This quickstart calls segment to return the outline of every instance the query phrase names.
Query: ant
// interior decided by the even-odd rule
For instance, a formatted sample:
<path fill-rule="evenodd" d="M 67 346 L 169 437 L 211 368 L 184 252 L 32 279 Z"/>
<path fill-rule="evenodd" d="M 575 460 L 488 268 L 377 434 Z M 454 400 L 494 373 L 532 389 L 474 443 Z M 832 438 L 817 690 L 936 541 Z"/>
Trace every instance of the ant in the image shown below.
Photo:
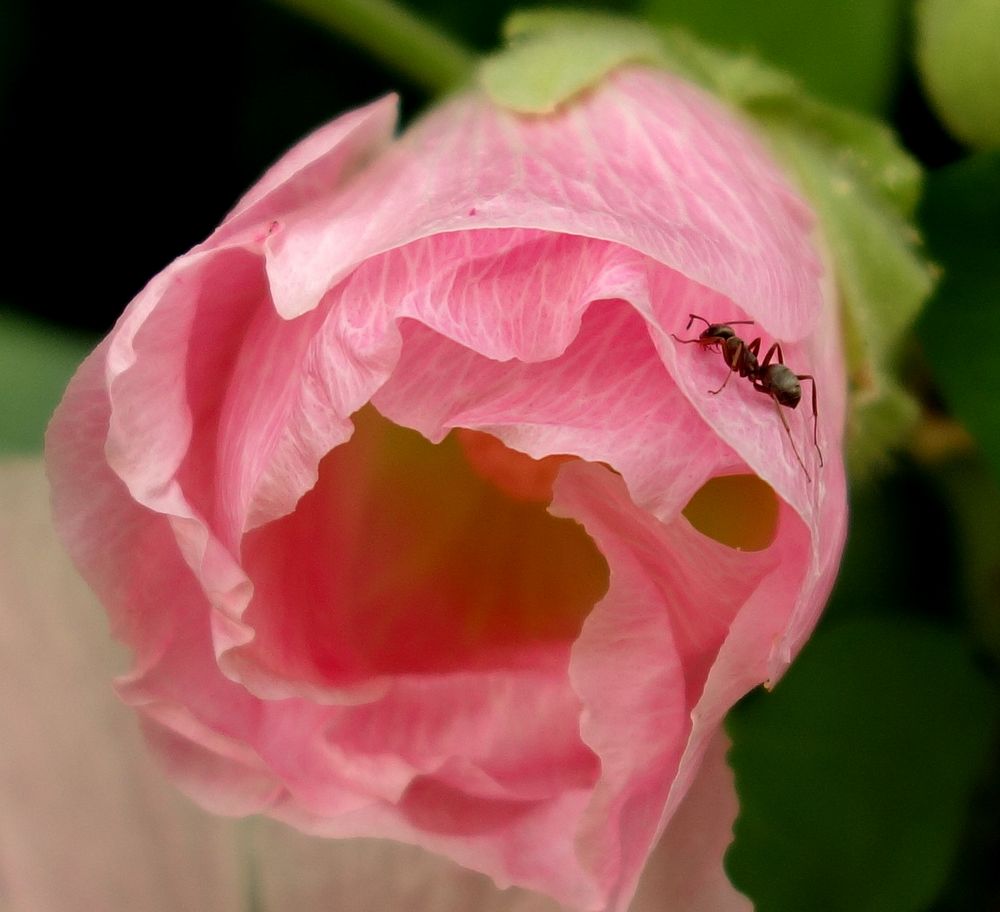
<path fill-rule="evenodd" d="M 760 336 L 747 344 L 733 330 L 732 325 L 753 324 L 752 320 L 739 320 L 728 323 L 712 323 L 697 314 L 689 314 L 688 330 L 696 319 L 706 324 L 706 329 L 695 339 L 681 339 L 675 334 L 671 334 L 677 341 L 685 344 L 697 343 L 704 349 L 714 348 L 720 351 L 729 369 L 725 379 L 718 389 L 709 391 L 712 395 L 720 393 L 734 373 L 747 378 L 755 390 L 769 396 L 775 404 L 776 410 L 789 438 L 794 453 L 808 480 L 811 479 L 797 448 L 781 406 L 796 409 L 801 399 L 802 393 L 800 381 L 809 380 L 812 384 L 812 407 L 814 422 L 814 445 L 818 454 L 820 467 L 824 465 L 822 452 L 818 444 L 818 414 L 816 384 L 812 375 L 796 374 L 785 365 L 781 344 L 775 341 L 767 351 L 762 361 L 758 360 L 761 343 Z M 777 363 L 771 363 L 776 355 Z"/>

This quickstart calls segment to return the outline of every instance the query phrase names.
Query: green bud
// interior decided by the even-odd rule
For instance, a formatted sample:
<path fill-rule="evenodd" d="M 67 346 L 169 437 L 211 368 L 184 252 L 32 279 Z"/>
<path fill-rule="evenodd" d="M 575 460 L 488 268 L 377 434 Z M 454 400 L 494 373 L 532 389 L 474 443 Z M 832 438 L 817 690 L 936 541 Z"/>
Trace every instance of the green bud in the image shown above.
<path fill-rule="evenodd" d="M 1000 0 L 920 0 L 917 6 L 917 56 L 920 72 L 931 100 L 942 119 L 954 135 L 975 148 L 1000 148 Z"/>

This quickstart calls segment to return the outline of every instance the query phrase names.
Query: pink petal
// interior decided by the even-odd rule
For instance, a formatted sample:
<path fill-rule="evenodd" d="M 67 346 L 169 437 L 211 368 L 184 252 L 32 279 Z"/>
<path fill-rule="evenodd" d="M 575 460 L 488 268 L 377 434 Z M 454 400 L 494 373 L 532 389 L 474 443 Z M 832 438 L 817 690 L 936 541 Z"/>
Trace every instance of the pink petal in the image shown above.
<path fill-rule="evenodd" d="M 432 909 L 436 912 L 557 912 L 564 908 L 538 894 L 514 888 L 500 891 L 486 878 L 415 848 L 376 840 L 318 841 L 272 823 L 263 823 L 252 831 L 256 857 L 263 860 L 258 869 L 263 909 L 275 911 L 289 909 L 318 910 L 327 908 L 331 896 L 337 896 L 341 912 L 366 912 L 378 909 Z M 712 743 L 695 781 L 670 830 L 653 850 L 630 910 L 636 912 L 749 912 L 751 903 L 734 889 L 726 877 L 720 861 L 731 840 L 732 825 L 738 809 L 732 778 L 725 761 L 726 739 L 720 733 Z"/>
<path fill-rule="evenodd" d="M 594 609 L 574 647 L 571 679 L 586 708 L 582 720 L 582 736 L 602 760 L 602 776 L 581 827 L 580 851 L 609 895 L 609 909 L 626 909 L 650 848 L 671 817 L 672 807 L 685 792 L 702 752 L 691 745 L 692 723 L 708 674 L 736 616 L 768 578 L 788 575 L 772 550 L 742 553 L 719 544 L 694 531 L 683 517 L 666 526 L 632 508 L 618 479 L 582 465 L 568 466 L 557 489 L 556 510 L 580 517 L 611 565 L 613 582 L 605 599 Z M 782 524 L 778 534 L 796 536 L 795 524 Z M 712 567 L 712 586 L 705 588 L 705 571 Z"/>
<path fill-rule="evenodd" d="M 47 436 L 47 457 L 55 512 L 68 520 L 59 529 L 73 558 L 88 571 L 88 581 L 111 611 L 115 633 L 135 651 L 133 670 L 119 682 L 122 696 L 149 716 L 190 741 L 211 740 L 194 759 L 187 744 L 171 740 L 177 754 L 188 750 L 188 762 L 167 760 L 188 791 L 209 798 L 220 810 L 219 797 L 200 777 L 209 772 L 204 758 L 218 755 L 242 762 L 242 773 L 230 762 L 224 807 L 231 813 L 246 813 L 268 805 L 279 786 L 259 762 L 247 761 L 246 740 L 251 737 L 261 708 L 243 689 L 220 676 L 210 647 L 209 622 L 204 595 L 184 561 L 168 519 L 135 503 L 125 495 L 122 483 L 104 459 L 100 446 L 109 421 L 110 405 L 102 380 L 101 359 L 107 348 L 106 342 L 79 368 Z M 156 559 L 134 560 L 136 554 L 156 555 Z M 59 421 L 59 414 L 72 414 L 73 421 Z M 198 705 L 198 717 L 188 707 Z"/>
<path fill-rule="evenodd" d="M 248 597 L 247 580 L 232 555 L 239 539 L 221 540 L 206 527 L 216 515 L 215 439 L 205 430 L 217 420 L 226 383 L 220 379 L 233 369 L 254 310 L 273 313 L 262 267 L 261 243 L 273 228 L 270 221 L 256 227 L 249 215 L 292 222 L 318 182 L 332 191 L 384 143 L 395 111 L 391 98 L 354 113 L 321 130 L 274 167 L 258 187 L 241 202 L 224 231 L 169 266 L 137 296 L 106 341 L 72 383 L 53 422 L 47 443 L 50 471 L 56 487 L 55 506 L 69 550 L 114 615 L 128 609 L 142 620 L 133 633 L 147 636 L 151 621 L 129 604 L 133 594 L 122 585 L 131 576 L 123 563 L 132 560 L 128 545 L 141 525 L 151 550 L 156 536 L 177 537 L 184 559 L 203 575 L 203 587 L 219 610 L 212 618 L 219 638 L 240 643 L 253 635 L 237 619 Z M 170 526 L 144 516 L 137 503 L 175 519 Z M 107 528 L 120 535 L 124 553 L 107 540 Z M 83 473 L 97 474 L 91 487 L 76 485 Z M 127 631 L 122 638 L 139 648 Z M 208 340 L 208 344 L 193 344 L 191 339 Z M 237 232 L 237 222 L 250 226 Z"/>
<path fill-rule="evenodd" d="M 309 205 L 317 198 L 332 191 L 366 166 L 385 146 L 391 138 L 397 115 L 397 98 L 389 96 L 351 112 L 319 128 L 299 142 L 271 167 L 237 204 L 223 223 L 230 233 L 237 226 L 264 223 Z M 218 231 L 212 238 L 218 243 Z"/>
<path fill-rule="evenodd" d="M 666 909 L 679 912 L 753 912 L 753 904 L 734 888 L 725 873 L 722 860 L 732 840 L 732 827 L 739 810 L 732 774 L 726 762 L 727 737 L 719 731 L 707 750 L 696 778 L 670 826 L 650 857 L 631 908 L 632 912 L 655 912 Z"/>
<path fill-rule="evenodd" d="M 781 339 L 798 339 L 812 328 L 820 305 L 815 282 L 818 266 L 802 229 L 811 218 L 749 133 L 708 96 L 664 72 L 637 68 L 618 71 L 581 103 L 548 117 L 519 117 L 490 106 L 481 95 L 462 95 L 432 111 L 346 191 L 310 214 L 300 231 L 272 242 L 269 269 L 277 309 L 289 318 L 316 307 L 327 289 L 369 257 L 436 233 L 498 227 L 534 228 L 612 241 L 640 252 L 739 303 Z"/>

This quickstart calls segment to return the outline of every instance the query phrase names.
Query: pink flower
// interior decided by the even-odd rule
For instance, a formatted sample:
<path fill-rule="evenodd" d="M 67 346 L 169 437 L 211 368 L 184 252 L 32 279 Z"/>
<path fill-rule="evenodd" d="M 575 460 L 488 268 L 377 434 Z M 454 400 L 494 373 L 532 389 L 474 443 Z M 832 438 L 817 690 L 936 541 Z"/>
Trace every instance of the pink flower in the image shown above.
<path fill-rule="evenodd" d="M 422 845 L 476 869 L 584 909 L 625 909 L 656 839 L 675 846 L 684 819 L 699 820 L 698 807 L 678 811 L 708 751 L 709 780 L 731 791 L 716 733 L 727 709 L 753 686 L 778 677 L 812 629 L 835 576 L 847 517 L 840 448 L 845 386 L 833 303 L 811 241 L 813 219 L 749 131 L 700 91 L 660 71 L 625 69 L 552 117 L 515 117 L 470 91 L 442 105 L 394 142 L 391 98 L 339 118 L 297 145 L 266 174 L 207 241 L 170 265 L 144 289 L 74 379 L 48 433 L 48 456 L 58 527 L 136 659 L 118 690 L 140 712 L 148 739 L 182 789 L 221 814 L 266 813 L 316 835 L 381 835 Z M 771 401 L 738 376 L 714 396 L 728 369 L 717 352 L 679 343 L 691 311 L 718 322 L 752 318 L 765 346 L 780 339 L 788 365 L 817 379 L 823 469 L 813 448 L 811 406 L 789 411 L 787 436 Z M 697 792 L 714 829 L 677 861 L 735 909 L 746 901 L 719 880 L 733 802 L 706 788 Z"/>

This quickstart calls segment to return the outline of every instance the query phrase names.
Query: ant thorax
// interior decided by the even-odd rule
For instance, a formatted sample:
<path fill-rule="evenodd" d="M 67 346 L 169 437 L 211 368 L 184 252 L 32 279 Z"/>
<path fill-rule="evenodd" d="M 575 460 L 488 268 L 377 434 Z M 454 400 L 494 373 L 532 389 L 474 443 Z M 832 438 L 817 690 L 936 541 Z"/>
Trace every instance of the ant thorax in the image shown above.
<path fill-rule="evenodd" d="M 756 355 L 737 335 L 733 334 L 722 343 L 724 360 L 731 370 L 736 372 L 743 376 L 755 376 L 759 367 Z"/>

